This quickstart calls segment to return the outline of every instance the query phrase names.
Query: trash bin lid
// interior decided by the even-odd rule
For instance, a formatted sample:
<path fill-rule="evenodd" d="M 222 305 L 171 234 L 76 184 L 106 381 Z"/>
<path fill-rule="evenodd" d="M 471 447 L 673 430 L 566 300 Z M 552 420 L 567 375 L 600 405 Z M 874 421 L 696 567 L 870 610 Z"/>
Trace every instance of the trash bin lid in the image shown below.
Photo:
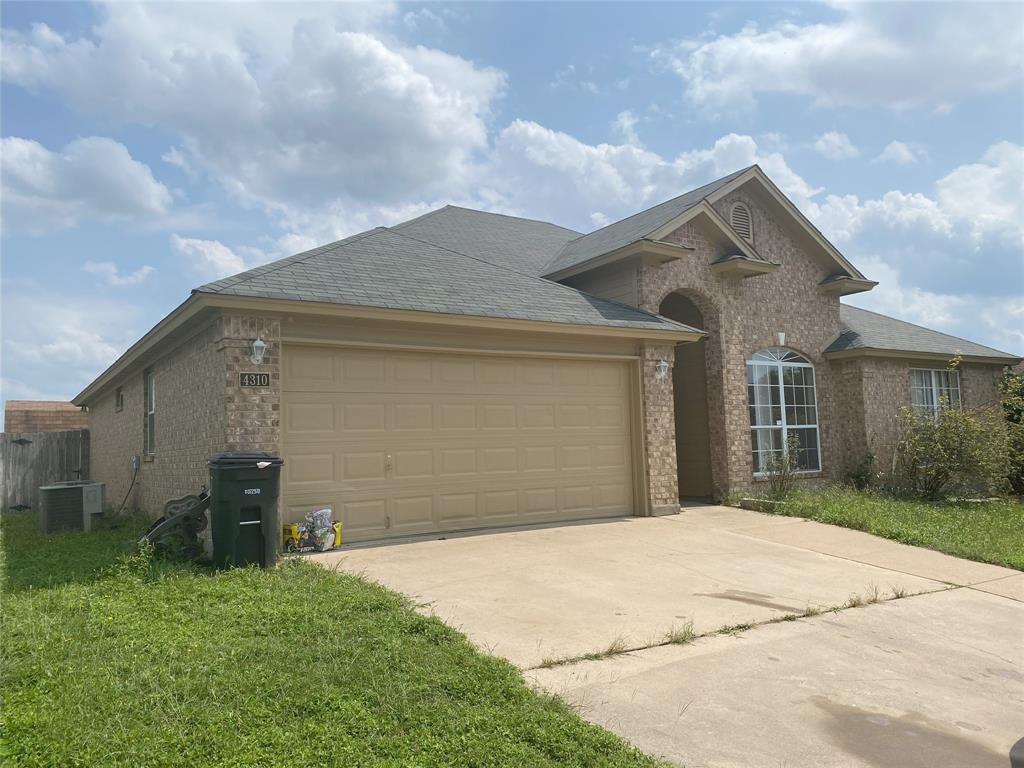
<path fill-rule="evenodd" d="M 229 468 L 252 467 L 258 464 L 265 464 L 265 466 L 283 466 L 283 459 L 268 452 L 226 452 L 213 455 L 208 460 L 208 465 Z"/>

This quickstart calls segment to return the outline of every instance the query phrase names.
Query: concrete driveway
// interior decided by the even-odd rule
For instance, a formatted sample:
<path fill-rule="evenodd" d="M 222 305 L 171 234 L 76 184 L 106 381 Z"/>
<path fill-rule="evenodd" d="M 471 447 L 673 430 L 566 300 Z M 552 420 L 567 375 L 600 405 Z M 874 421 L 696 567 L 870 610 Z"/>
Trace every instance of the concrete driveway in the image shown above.
<path fill-rule="evenodd" d="M 574 702 L 584 716 L 619 733 L 644 750 L 690 766 L 1007 766 L 1008 747 L 1024 734 L 1024 574 L 808 521 L 709 505 L 666 518 L 628 518 L 596 523 L 513 530 L 349 549 L 314 557 L 322 565 L 358 572 L 410 596 L 419 606 L 465 632 L 478 646 L 518 664 L 529 681 Z M 755 625 L 734 633 L 703 637 L 685 645 L 664 645 L 667 633 L 691 623 L 698 636 L 738 625 Z M 852 603 L 864 605 L 778 623 L 764 622 Z M 577 660 L 612 648 L 629 652 L 591 661 Z"/>

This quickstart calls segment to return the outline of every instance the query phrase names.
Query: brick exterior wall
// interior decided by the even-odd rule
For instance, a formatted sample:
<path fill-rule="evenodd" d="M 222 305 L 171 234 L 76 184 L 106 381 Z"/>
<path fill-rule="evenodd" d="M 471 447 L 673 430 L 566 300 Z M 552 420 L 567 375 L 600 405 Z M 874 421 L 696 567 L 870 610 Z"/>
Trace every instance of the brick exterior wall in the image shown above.
<path fill-rule="evenodd" d="M 646 481 L 650 508 L 654 515 L 675 513 L 679 511 L 678 477 L 677 473 L 673 381 L 671 375 L 660 378 L 657 373 L 657 363 L 663 359 L 671 366 L 674 360 L 674 345 L 649 344 L 643 346 L 641 358 L 642 399 Z"/>
<path fill-rule="evenodd" d="M 855 466 L 868 453 L 874 454 L 876 471 L 886 472 L 891 467 L 894 449 L 898 436 L 896 416 L 900 408 L 911 404 L 910 387 L 910 369 L 915 368 L 944 369 L 943 361 L 928 361 L 895 358 L 863 357 L 842 361 L 843 370 L 849 374 L 851 407 L 843 411 L 842 422 L 847 438 L 847 460 L 849 467 Z M 998 384 L 1002 371 L 1001 366 L 972 363 L 962 363 L 960 369 L 961 402 L 964 408 L 998 405 Z"/>
<path fill-rule="evenodd" d="M 126 494 L 132 478 L 131 456 L 142 456 L 139 473 L 128 501 L 128 508 L 140 510 L 157 517 L 168 499 L 196 491 L 208 482 L 206 459 L 210 454 L 225 450 L 224 390 L 223 385 L 224 356 L 220 343 L 222 325 L 219 316 L 165 350 L 159 357 L 128 372 L 89 403 L 89 419 L 93 448 L 91 461 L 93 478 L 106 483 L 108 504 L 118 505 Z M 145 427 L 143 373 L 146 369 L 154 371 L 156 401 L 155 453 L 150 458 L 144 455 Z M 115 392 L 119 386 L 123 395 L 123 409 L 116 411 Z"/>
<path fill-rule="evenodd" d="M 228 314 L 223 317 L 223 332 L 221 344 L 226 360 L 223 401 L 225 405 L 226 451 L 263 451 L 278 454 L 280 449 L 280 389 L 281 341 L 280 320 L 270 317 Z M 239 386 L 239 372 L 257 372 L 270 374 L 271 387 L 267 388 L 244 388 Z M 262 364 L 257 367 L 250 361 L 252 340 L 260 337 L 267 345 Z"/>
<path fill-rule="evenodd" d="M 207 458 L 222 451 L 279 451 L 280 427 L 280 323 L 276 318 L 231 314 L 217 315 L 179 341 L 165 346 L 150 363 L 141 363 L 109 386 L 89 406 L 89 424 L 93 440 L 92 477 L 106 483 L 108 503 L 118 505 L 127 492 L 132 478 L 131 457 L 138 454 L 143 459 L 127 506 L 157 517 L 168 499 L 196 491 L 209 482 Z M 156 442 L 154 456 L 144 456 L 145 429 L 143 371 L 154 370 L 156 395 Z M 270 373 L 270 388 L 239 387 L 239 372 Z M 260 336 L 268 344 L 262 365 L 256 366 L 250 361 L 252 340 Z M 123 395 L 123 409 L 117 411 L 114 397 L 118 387 Z"/>
<path fill-rule="evenodd" d="M 59 401 L 20 401 L 10 400 L 5 403 L 4 414 L 4 432 L 9 433 L 26 433 L 82 430 L 88 428 L 88 415 L 71 403 Z"/>
<path fill-rule="evenodd" d="M 754 486 L 746 384 L 746 361 L 755 351 L 777 345 L 776 333 L 786 333 L 786 347 L 797 350 L 815 365 L 823 472 L 804 476 L 805 481 L 840 476 L 845 463 L 843 440 L 835 428 L 838 388 L 834 369 L 821 354 L 836 337 L 839 325 L 839 298 L 823 293 L 818 284 L 825 276 L 825 270 L 789 236 L 753 198 L 735 192 L 717 203 L 715 207 L 727 220 L 732 203 L 740 199 L 748 205 L 753 215 L 754 244 L 763 257 L 782 265 L 772 273 L 746 279 L 722 277 L 709 270 L 709 264 L 723 254 L 693 224 L 686 224 L 664 239 L 695 249 L 692 253 L 668 264 L 642 267 L 640 274 L 640 307 L 656 313 L 667 296 L 677 291 L 694 302 L 703 315 L 709 336 L 706 346 L 710 447 L 713 482 L 718 496 Z"/>

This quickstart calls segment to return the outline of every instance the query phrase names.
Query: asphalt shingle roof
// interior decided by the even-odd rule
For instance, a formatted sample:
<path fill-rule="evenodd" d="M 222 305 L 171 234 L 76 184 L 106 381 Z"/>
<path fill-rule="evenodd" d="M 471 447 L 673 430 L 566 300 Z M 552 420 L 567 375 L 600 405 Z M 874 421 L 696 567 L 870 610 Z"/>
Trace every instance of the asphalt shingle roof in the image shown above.
<path fill-rule="evenodd" d="M 1005 358 L 1009 365 L 1021 359 L 1017 356 L 877 313 L 847 305 L 840 304 L 840 334 L 825 352 L 836 352 L 860 349 L 874 349 L 892 351 L 935 353 L 952 356 L 959 354 L 969 356 Z"/>
<path fill-rule="evenodd" d="M 525 273 L 540 276 L 551 259 L 566 243 L 582 236 L 579 232 L 549 223 L 463 208 L 449 205 L 390 228 L 397 232 Z"/>
<path fill-rule="evenodd" d="M 629 217 L 616 222 L 569 242 L 551 260 L 542 274 L 552 274 L 584 262 L 648 237 L 663 226 L 699 203 L 706 197 L 749 170 L 748 167 Z"/>
<path fill-rule="evenodd" d="M 573 288 L 414 238 L 403 231 L 379 228 L 196 288 L 197 292 L 289 300 L 321 302 L 414 311 L 640 329 L 694 331 L 689 326 L 619 303 L 585 294 Z"/>

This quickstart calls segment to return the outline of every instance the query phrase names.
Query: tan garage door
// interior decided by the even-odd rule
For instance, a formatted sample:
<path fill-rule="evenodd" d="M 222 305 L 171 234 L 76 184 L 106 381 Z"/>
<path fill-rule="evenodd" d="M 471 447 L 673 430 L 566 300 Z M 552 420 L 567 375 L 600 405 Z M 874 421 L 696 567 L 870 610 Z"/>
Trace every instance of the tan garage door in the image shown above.
<path fill-rule="evenodd" d="M 294 344 L 284 347 L 282 441 L 285 461 L 283 519 L 297 521 L 313 506 L 332 506 L 348 541 L 442 531 L 631 514 L 634 506 L 629 416 L 630 366 L 620 361 L 441 354 L 349 349 Z"/>

